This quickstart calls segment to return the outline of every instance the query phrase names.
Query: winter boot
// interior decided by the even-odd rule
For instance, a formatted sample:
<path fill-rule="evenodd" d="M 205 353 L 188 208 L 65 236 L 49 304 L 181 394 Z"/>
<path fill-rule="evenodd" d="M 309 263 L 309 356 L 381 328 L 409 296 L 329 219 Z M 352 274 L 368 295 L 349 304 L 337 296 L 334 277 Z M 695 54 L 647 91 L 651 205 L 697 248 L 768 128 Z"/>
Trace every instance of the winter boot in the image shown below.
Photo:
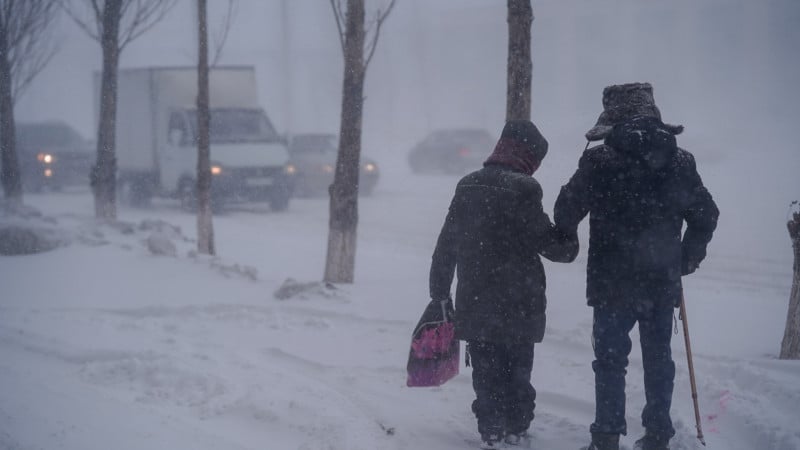
<path fill-rule="evenodd" d="M 634 445 L 634 450 L 669 450 L 669 439 L 664 439 L 654 434 L 646 433 L 643 437 L 636 441 Z"/>
<path fill-rule="evenodd" d="M 500 449 L 503 441 L 503 438 L 501 434 L 491 433 L 493 434 L 482 435 L 482 443 L 480 448 L 484 450 L 489 450 Z"/>
<path fill-rule="evenodd" d="M 619 434 L 592 433 L 592 439 L 590 444 L 587 450 L 619 450 Z"/>

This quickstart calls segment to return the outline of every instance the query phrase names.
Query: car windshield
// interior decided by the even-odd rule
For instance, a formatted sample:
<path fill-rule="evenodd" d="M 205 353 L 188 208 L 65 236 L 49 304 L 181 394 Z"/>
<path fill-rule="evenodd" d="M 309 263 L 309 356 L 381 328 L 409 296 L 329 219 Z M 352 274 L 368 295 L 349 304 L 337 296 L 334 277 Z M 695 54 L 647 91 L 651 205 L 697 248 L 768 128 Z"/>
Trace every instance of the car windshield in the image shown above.
<path fill-rule="evenodd" d="M 290 151 L 294 157 L 304 159 L 330 161 L 335 161 L 338 147 L 338 136 L 331 134 L 316 134 L 312 135 L 298 135 L 292 138 L 290 145 Z"/>
<path fill-rule="evenodd" d="M 91 151 L 87 142 L 74 130 L 65 124 L 55 123 L 43 123 L 39 124 L 19 124 L 16 128 L 16 137 L 19 148 L 23 150 L 43 151 L 56 148 L 70 148 L 74 150 L 82 150 Z"/>
<path fill-rule="evenodd" d="M 215 108 L 210 111 L 211 116 L 210 129 L 210 143 L 262 142 L 273 142 L 281 140 L 263 110 L 253 109 Z M 193 129 L 196 129 L 197 117 L 196 110 L 189 110 L 188 117 Z"/>

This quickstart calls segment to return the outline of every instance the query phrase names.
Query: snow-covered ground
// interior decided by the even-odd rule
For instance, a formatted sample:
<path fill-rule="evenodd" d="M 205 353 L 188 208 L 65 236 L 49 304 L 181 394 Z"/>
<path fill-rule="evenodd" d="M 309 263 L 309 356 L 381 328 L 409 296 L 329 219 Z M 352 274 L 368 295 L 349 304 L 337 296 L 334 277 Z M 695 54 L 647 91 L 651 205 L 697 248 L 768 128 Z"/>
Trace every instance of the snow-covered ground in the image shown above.
<path fill-rule="evenodd" d="M 406 388 L 405 367 L 411 330 L 426 303 L 429 260 L 456 177 L 413 176 L 400 169 L 386 172 L 374 196 L 361 200 L 356 282 L 282 301 L 272 295 L 289 278 L 306 283 L 322 279 L 329 209 L 325 199 L 296 199 L 286 213 L 272 213 L 264 205 L 236 208 L 214 218 L 218 259 L 193 255 L 196 218 L 164 200 L 149 210 L 121 208 L 119 227 L 94 224 L 92 195 L 82 190 L 26 196 L 26 202 L 56 222 L 28 221 L 58 229 L 70 243 L 48 253 L 0 258 L 0 449 L 296 449 L 300 450 L 453 449 L 476 448 L 478 437 L 470 406 L 473 396 L 469 367 L 441 388 Z M 776 360 L 786 315 L 791 278 L 791 254 L 782 216 L 766 218 L 760 228 L 742 226 L 746 211 L 778 209 L 783 198 L 744 196 L 734 188 L 714 189 L 734 173 L 701 163 L 701 173 L 721 173 L 705 179 L 723 209 L 720 231 L 702 268 L 685 282 L 703 426 L 709 448 L 732 450 L 797 450 L 800 446 L 800 362 Z M 573 265 L 548 264 L 548 332 L 536 351 L 533 380 L 538 393 L 532 448 L 555 450 L 585 446 L 594 409 L 590 335 L 591 312 L 584 302 L 586 240 L 579 258 Z M 699 449 L 681 332 L 672 340 L 678 371 L 672 413 L 678 430 L 673 449 Z M 644 400 L 640 354 L 635 346 L 628 375 L 628 447 L 642 431 L 638 417 Z M 576 161 L 569 156 L 547 160 L 540 177 L 550 202 Z M 168 238 L 177 246 L 177 257 L 151 255 L 145 240 L 154 233 Z M 742 242 L 786 242 L 779 252 L 769 245 L 742 248 Z M 762 197 L 738 210 L 727 205 Z"/>

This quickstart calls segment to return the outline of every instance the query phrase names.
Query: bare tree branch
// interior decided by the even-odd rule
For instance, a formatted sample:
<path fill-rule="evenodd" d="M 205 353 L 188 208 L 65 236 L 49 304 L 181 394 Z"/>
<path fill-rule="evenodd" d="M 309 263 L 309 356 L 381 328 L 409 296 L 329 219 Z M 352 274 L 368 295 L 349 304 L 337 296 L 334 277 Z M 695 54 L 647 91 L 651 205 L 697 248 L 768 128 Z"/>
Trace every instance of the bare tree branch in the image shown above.
<path fill-rule="evenodd" d="M 119 43 L 119 50 L 122 51 L 126 45 L 140 36 L 162 20 L 165 15 L 170 11 L 175 4 L 177 0 L 127 0 L 123 2 L 123 7 L 121 15 L 123 20 L 128 16 L 128 7 L 134 7 L 134 13 L 131 20 L 121 27 L 121 31 Z"/>
<path fill-rule="evenodd" d="M 15 69 L 16 73 L 13 80 L 12 94 L 15 102 L 21 93 L 28 87 L 33 80 L 46 66 L 57 52 L 59 48 L 48 36 L 47 41 L 37 44 L 34 40 L 29 41 L 25 51 L 26 57 L 22 58 L 15 62 Z"/>
<path fill-rule="evenodd" d="M 366 70 L 375 52 L 376 47 L 381 28 L 384 22 L 396 4 L 396 0 L 390 0 L 385 11 L 377 10 L 375 16 L 374 22 L 375 28 L 369 43 L 365 50 L 366 56 L 364 64 L 364 69 Z M 345 22 L 345 9 L 342 4 L 342 0 L 330 0 L 330 2 L 336 22 L 340 42 L 343 52 L 345 48 L 345 31 L 342 24 Z M 365 34 L 369 34 L 371 25 L 365 28 Z"/>
<path fill-rule="evenodd" d="M 367 51 L 367 57 L 365 61 L 364 65 L 365 71 L 367 67 L 368 67 L 377 46 L 378 38 L 380 34 L 380 30 L 383 23 L 386 19 L 392 10 L 396 3 L 396 0 L 391 0 L 387 8 L 383 13 L 379 9 L 376 13 L 376 28 L 371 41 L 369 47 Z"/>
<path fill-rule="evenodd" d="M 93 21 L 86 20 L 84 11 L 78 11 L 79 8 L 70 0 L 59 0 L 59 6 L 77 26 L 93 40 L 100 42 L 101 38 L 101 32 L 102 16 L 101 9 L 99 5 L 99 0 L 89 0 L 78 3 L 89 7 L 90 12 L 93 16 Z M 94 25 L 93 29 L 90 24 Z"/>
<path fill-rule="evenodd" d="M 57 49 L 52 38 L 51 25 L 55 19 L 58 8 L 58 0 L 0 0 L 0 32 L 5 43 L 5 58 L 8 64 L 9 76 L 12 81 L 11 91 L 12 101 L 16 100 L 20 94 L 49 62 Z"/>
<path fill-rule="evenodd" d="M 227 10 L 221 25 L 219 36 L 215 35 L 213 40 L 215 42 L 213 55 L 210 66 L 215 67 L 221 57 L 222 51 L 229 33 L 233 19 L 237 11 L 238 4 L 238 0 L 228 0 Z"/>
<path fill-rule="evenodd" d="M 177 0 L 121 0 L 120 17 L 121 23 L 118 42 L 118 51 L 122 51 L 128 44 L 149 30 L 163 18 L 175 5 Z M 88 36 L 97 41 L 101 41 L 103 22 L 103 13 L 106 0 L 58 0 L 61 7 L 78 27 L 84 31 Z"/>
<path fill-rule="evenodd" d="M 344 32 L 342 24 L 344 23 L 345 19 L 342 5 L 340 0 L 330 0 L 330 3 L 333 10 L 336 22 L 340 44 L 344 54 L 345 49 Z"/>

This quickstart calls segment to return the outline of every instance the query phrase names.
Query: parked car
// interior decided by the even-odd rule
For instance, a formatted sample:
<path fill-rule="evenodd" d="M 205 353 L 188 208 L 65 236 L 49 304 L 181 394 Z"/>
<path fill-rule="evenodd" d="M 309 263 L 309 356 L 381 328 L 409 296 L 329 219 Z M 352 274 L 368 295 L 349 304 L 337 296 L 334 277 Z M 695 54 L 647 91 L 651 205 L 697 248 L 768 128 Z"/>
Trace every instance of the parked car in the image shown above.
<path fill-rule="evenodd" d="M 92 143 L 83 137 L 69 125 L 60 121 L 47 121 L 49 122 L 19 123 L 16 127 L 16 147 L 19 160 L 23 188 L 28 191 L 38 192 L 45 188 L 57 190 L 67 186 L 89 186 L 89 171 L 94 160 L 95 152 Z"/>
<path fill-rule="evenodd" d="M 289 140 L 290 163 L 295 171 L 294 195 L 308 197 L 324 195 L 328 193 L 328 187 L 333 183 L 338 147 L 338 136 L 334 134 L 314 133 L 293 135 Z M 370 195 L 376 186 L 379 176 L 378 164 L 374 160 L 361 156 L 361 171 L 359 175 L 359 194 L 364 195 Z"/>
<path fill-rule="evenodd" d="M 408 155 L 408 161 L 413 173 L 437 173 L 462 174 L 479 168 L 492 151 L 495 141 L 492 135 L 486 130 L 477 128 L 461 128 L 457 129 L 441 129 L 433 131 L 412 148 Z"/>

